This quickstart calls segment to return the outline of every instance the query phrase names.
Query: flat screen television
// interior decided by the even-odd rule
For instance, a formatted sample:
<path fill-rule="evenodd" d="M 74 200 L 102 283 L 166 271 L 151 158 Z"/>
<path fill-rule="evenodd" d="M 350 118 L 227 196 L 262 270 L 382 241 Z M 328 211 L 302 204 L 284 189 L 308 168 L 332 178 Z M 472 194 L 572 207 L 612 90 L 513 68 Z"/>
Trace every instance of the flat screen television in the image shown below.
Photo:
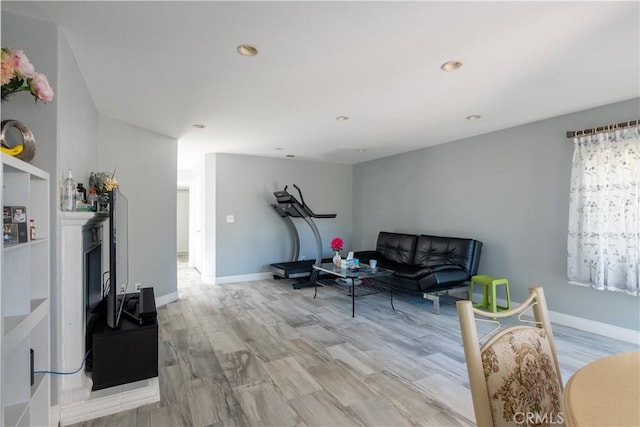
<path fill-rule="evenodd" d="M 105 289 L 105 297 L 107 305 L 106 310 L 106 317 L 107 325 L 112 328 L 117 328 L 119 323 L 125 301 L 125 296 L 128 285 L 129 272 L 128 269 L 128 199 L 117 189 L 110 191 L 109 218 L 109 276 L 108 285 Z"/>

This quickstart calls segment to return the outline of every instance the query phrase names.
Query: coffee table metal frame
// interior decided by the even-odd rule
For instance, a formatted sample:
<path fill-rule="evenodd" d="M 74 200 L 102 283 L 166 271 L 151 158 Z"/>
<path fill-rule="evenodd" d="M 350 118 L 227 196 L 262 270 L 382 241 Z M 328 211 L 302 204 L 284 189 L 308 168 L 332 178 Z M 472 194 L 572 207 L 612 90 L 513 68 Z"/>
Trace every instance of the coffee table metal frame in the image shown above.
<path fill-rule="evenodd" d="M 313 267 L 316 273 L 323 272 L 328 274 L 351 282 L 351 284 L 342 284 L 336 283 L 336 278 L 322 279 L 318 278 L 319 274 L 312 275 L 315 290 L 314 295 L 314 300 L 317 295 L 318 285 L 328 286 L 341 291 L 348 290 L 348 294 L 352 297 L 352 317 L 355 317 L 355 296 L 364 296 L 382 292 L 390 292 L 390 299 L 391 307 L 395 310 L 393 303 L 393 285 L 380 279 L 385 276 L 389 276 L 393 274 L 392 270 L 385 269 L 380 267 L 373 269 L 368 264 L 361 264 L 359 269 L 345 269 L 337 267 L 332 263 L 324 263 L 319 265 L 314 264 Z M 359 280 L 367 280 L 367 284 L 356 285 L 354 281 Z M 360 295 L 356 295 L 357 291 L 361 291 Z"/>

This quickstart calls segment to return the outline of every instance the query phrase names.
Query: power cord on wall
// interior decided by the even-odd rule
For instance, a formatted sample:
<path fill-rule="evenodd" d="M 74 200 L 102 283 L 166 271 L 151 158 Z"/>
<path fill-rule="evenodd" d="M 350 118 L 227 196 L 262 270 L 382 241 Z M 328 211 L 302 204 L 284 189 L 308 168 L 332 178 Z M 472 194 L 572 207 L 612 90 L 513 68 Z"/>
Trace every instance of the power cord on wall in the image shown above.
<path fill-rule="evenodd" d="M 71 375 L 76 373 L 80 371 L 83 367 L 89 354 L 92 350 L 91 348 L 84 356 L 82 362 L 80 366 L 77 370 L 70 372 L 49 371 L 34 371 L 34 374 L 38 374 L 42 373 L 43 374 L 64 375 Z"/>

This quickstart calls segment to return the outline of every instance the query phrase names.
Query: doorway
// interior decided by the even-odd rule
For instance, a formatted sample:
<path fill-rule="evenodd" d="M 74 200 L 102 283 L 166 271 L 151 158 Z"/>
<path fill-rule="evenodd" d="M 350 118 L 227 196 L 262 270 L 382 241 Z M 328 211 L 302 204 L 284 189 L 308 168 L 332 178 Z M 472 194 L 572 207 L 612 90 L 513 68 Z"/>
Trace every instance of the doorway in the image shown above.
<path fill-rule="evenodd" d="M 201 183 L 199 179 L 195 179 L 191 181 L 178 184 L 176 202 L 176 250 L 178 259 L 185 260 L 190 268 L 194 268 L 199 272 L 203 271 L 201 265 L 203 246 L 201 229 L 202 217 L 202 199 Z"/>
<path fill-rule="evenodd" d="M 189 189 L 178 189 L 177 194 L 177 208 L 176 219 L 177 239 L 176 243 L 177 251 L 177 255 L 186 259 L 189 255 Z"/>

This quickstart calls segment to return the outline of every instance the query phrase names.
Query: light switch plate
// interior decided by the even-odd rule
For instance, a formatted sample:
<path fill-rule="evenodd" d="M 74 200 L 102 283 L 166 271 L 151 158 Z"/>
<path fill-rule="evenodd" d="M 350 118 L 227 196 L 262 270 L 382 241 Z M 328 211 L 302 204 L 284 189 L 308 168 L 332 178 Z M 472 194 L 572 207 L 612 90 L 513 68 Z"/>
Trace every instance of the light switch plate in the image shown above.
<path fill-rule="evenodd" d="M 234 215 L 227 215 L 226 218 L 226 222 L 229 223 L 234 223 L 235 217 L 234 219 Z"/>

